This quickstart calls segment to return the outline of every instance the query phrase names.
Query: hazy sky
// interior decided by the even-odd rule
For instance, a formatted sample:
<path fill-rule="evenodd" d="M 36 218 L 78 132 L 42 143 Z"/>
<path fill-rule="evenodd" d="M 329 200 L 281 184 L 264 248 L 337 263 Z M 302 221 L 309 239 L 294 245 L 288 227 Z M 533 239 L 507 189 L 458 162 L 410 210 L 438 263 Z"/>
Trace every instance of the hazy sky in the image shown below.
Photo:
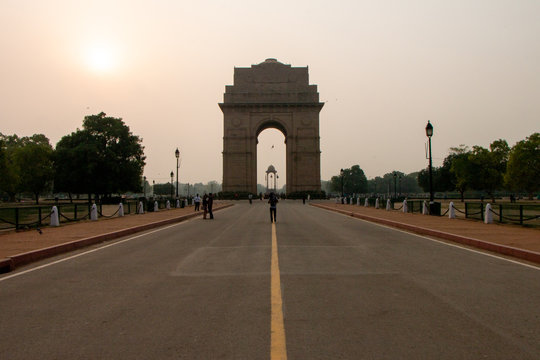
<path fill-rule="evenodd" d="M 425 168 L 425 125 L 430 119 L 434 127 L 433 145 L 434 165 L 440 165 L 449 148 L 460 144 L 488 146 L 494 139 L 505 138 L 510 146 L 540 129 L 540 1 L 513 0 L 337 1 L 301 0 L 274 1 L 88 0 L 0 0 L 0 133 L 24 136 L 43 132 L 55 146 L 61 137 L 82 127 L 83 116 L 103 112 L 123 119 L 133 133 L 142 137 L 148 162 L 144 173 L 150 181 L 165 182 L 177 163 L 173 153 L 178 146 L 181 152 L 180 182 L 222 181 L 223 117 L 217 103 L 222 102 L 225 85 L 232 85 L 234 67 L 248 67 L 272 57 L 292 66 L 309 66 L 310 83 L 317 85 L 324 107 L 320 114 L 321 176 L 324 181 L 344 168 L 358 163 L 370 179 L 396 169 L 408 173 Z M 285 148 L 283 135 L 275 130 L 267 130 L 259 137 L 258 182 L 264 183 L 264 170 L 273 163 L 281 179 L 285 179 Z"/>

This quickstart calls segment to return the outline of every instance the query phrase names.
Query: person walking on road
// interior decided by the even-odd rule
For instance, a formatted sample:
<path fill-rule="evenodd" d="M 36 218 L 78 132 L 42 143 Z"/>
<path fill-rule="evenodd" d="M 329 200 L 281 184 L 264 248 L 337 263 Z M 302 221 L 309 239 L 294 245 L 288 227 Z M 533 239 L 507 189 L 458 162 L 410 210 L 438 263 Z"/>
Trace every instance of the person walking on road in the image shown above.
<path fill-rule="evenodd" d="M 250 194 L 248 195 L 250 206 L 252 203 L 252 198 L 253 198 L 252 194 Z"/>
<path fill-rule="evenodd" d="M 203 212 L 203 219 L 206 219 L 208 208 L 208 197 L 206 193 L 203 196 L 202 200 Z"/>
<path fill-rule="evenodd" d="M 214 219 L 213 212 L 212 213 L 213 201 L 213 194 L 211 193 L 210 192 L 207 201 L 207 205 L 208 211 L 210 218 L 210 219 Z"/>
<path fill-rule="evenodd" d="M 200 205 L 201 199 L 198 193 L 197 193 L 195 197 L 194 198 L 194 203 L 195 207 L 194 211 L 199 211 L 200 209 Z"/>
<path fill-rule="evenodd" d="M 271 222 L 277 222 L 277 204 L 278 200 L 276 195 L 272 192 L 269 197 L 268 203 L 270 204 L 270 216 Z"/>

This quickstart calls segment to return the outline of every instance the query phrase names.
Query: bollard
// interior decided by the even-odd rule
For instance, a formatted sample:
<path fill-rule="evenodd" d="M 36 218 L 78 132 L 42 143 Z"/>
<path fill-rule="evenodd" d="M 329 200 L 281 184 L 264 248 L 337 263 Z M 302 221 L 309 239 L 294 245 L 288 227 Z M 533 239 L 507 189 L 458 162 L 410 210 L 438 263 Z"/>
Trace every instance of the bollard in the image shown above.
<path fill-rule="evenodd" d="M 491 210 L 492 207 L 490 203 L 488 203 L 485 208 L 484 222 L 487 224 L 489 224 L 493 223 L 493 218 Z"/>
<path fill-rule="evenodd" d="M 167 200 L 166 205 L 166 209 L 169 210 L 170 210 L 171 206 L 170 208 L 170 202 L 171 201 Z"/>
<path fill-rule="evenodd" d="M 386 210 L 389 211 L 391 210 L 391 203 L 390 199 L 387 199 Z"/>
<path fill-rule="evenodd" d="M 403 212 L 406 213 L 408 212 L 407 202 L 406 198 L 404 201 L 403 199 Z"/>
<path fill-rule="evenodd" d="M 51 211 L 50 222 L 50 226 L 58 226 L 60 225 L 59 222 L 58 210 L 56 206 L 53 206 Z"/>
<path fill-rule="evenodd" d="M 375 203 L 375 208 L 378 209 L 379 209 L 379 198 L 376 198 Z"/>
<path fill-rule="evenodd" d="M 144 214 L 144 207 L 142 201 L 140 201 L 138 207 L 137 213 L 140 214 Z"/>
<path fill-rule="evenodd" d="M 92 221 L 96 221 L 98 220 L 97 205 L 94 203 L 91 208 L 91 211 L 90 218 Z"/>
<path fill-rule="evenodd" d="M 454 204 L 453 202 L 450 202 L 449 207 L 449 217 L 450 219 L 454 219 L 456 218 Z"/>
<path fill-rule="evenodd" d="M 365 198 L 364 207 L 368 207 L 369 203 L 368 202 L 368 198 L 367 197 Z"/>
<path fill-rule="evenodd" d="M 176 201 L 176 208 L 180 208 L 180 201 L 178 198 Z"/>
<path fill-rule="evenodd" d="M 121 203 L 119 204 L 118 217 L 123 217 L 124 215 L 124 211 L 123 204 Z"/>
<path fill-rule="evenodd" d="M 428 215 L 429 213 L 428 209 L 427 202 L 428 201 L 424 200 L 423 205 L 422 214 L 424 215 Z"/>
<path fill-rule="evenodd" d="M 157 201 L 155 201 L 154 204 L 154 212 L 158 212 L 159 210 L 159 205 Z"/>

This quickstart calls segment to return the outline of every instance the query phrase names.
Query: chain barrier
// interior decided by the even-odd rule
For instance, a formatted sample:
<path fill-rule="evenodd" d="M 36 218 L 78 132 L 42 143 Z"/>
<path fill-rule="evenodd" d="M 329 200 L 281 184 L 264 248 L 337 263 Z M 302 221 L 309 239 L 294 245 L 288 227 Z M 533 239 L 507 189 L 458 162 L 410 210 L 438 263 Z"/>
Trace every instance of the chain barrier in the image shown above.
<path fill-rule="evenodd" d="M 536 215 L 531 217 L 525 218 L 524 217 L 520 219 L 509 218 L 509 217 L 503 215 L 502 218 L 503 219 L 504 219 L 511 222 L 520 222 L 534 220 L 540 218 L 540 215 Z M 501 215 L 492 209 L 490 209 L 490 212 L 499 217 L 500 219 L 501 217 Z"/>
<path fill-rule="evenodd" d="M 111 218 L 115 216 L 119 212 L 120 208 L 118 208 L 116 212 L 113 214 L 109 216 L 105 215 L 100 211 L 98 211 L 98 214 L 103 217 L 107 218 Z"/>
<path fill-rule="evenodd" d="M 62 213 L 60 213 L 60 216 L 67 220 L 69 222 L 74 222 L 84 220 L 87 218 L 89 218 L 89 214 L 88 214 L 83 217 L 75 219 L 72 219 L 67 217 Z"/>
<path fill-rule="evenodd" d="M 449 208 L 445 211 L 447 212 L 444 212 L 441 216 L 440 214 L 441 217 L 446 215 L 449 211 L 450 209 Z"/>
<path fill-rule="evenodd" d="M 403 209 L 403 205 L 402 203 L 401 207 L 400 207 L 396 209 L 397 208 L 393 209 L 398 211 Z"/>
<path fill-rule="evenodd" d="M 462 214 L 466 214 L 467 216 L 467 213 L 463 211 L 462 211 L 459 209 L 455 207 L 454 206 L 454 210 L 455 210 L 460 213 Z"/>
<path fill-rule="evenodd" d="M 48 215 L 41 219 L 37 221 L 29 223 L 21 223 L 17 224 L 17 223 L 6 220 L 2 218 L 0 218 L 0 222 L 3 222 L 14 226 L 15 227 L 30 227 L 37 226 L 42 222 L 48 218 L 53 214 L 52 210 Z"/>

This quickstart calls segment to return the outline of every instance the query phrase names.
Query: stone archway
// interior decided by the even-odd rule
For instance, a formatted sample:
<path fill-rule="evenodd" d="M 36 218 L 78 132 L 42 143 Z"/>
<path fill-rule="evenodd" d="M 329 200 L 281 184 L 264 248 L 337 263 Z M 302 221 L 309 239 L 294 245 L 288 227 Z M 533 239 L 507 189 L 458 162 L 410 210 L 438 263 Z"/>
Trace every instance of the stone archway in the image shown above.
<path fill-rule="evenodd" d="M 288 194 L 299 191 L 320 191 L 320 156 L 319 113 L 324 104 L 320 103 L 316 85 L 309 85 L 308 67 L 293 67 L 281 63 L 274 59 L 268 59 L 262 63 L 246 68 L 234 68 L 234 85 L 227 85 L 224 97 L 224 102 L 219 104 L 224 116 L 223 177 L 223 191 L 257 192 L 257 137 L 264 129 L 273 128 L 280 130 L 285 135 L 286 149 L 286 190 Z"/>

